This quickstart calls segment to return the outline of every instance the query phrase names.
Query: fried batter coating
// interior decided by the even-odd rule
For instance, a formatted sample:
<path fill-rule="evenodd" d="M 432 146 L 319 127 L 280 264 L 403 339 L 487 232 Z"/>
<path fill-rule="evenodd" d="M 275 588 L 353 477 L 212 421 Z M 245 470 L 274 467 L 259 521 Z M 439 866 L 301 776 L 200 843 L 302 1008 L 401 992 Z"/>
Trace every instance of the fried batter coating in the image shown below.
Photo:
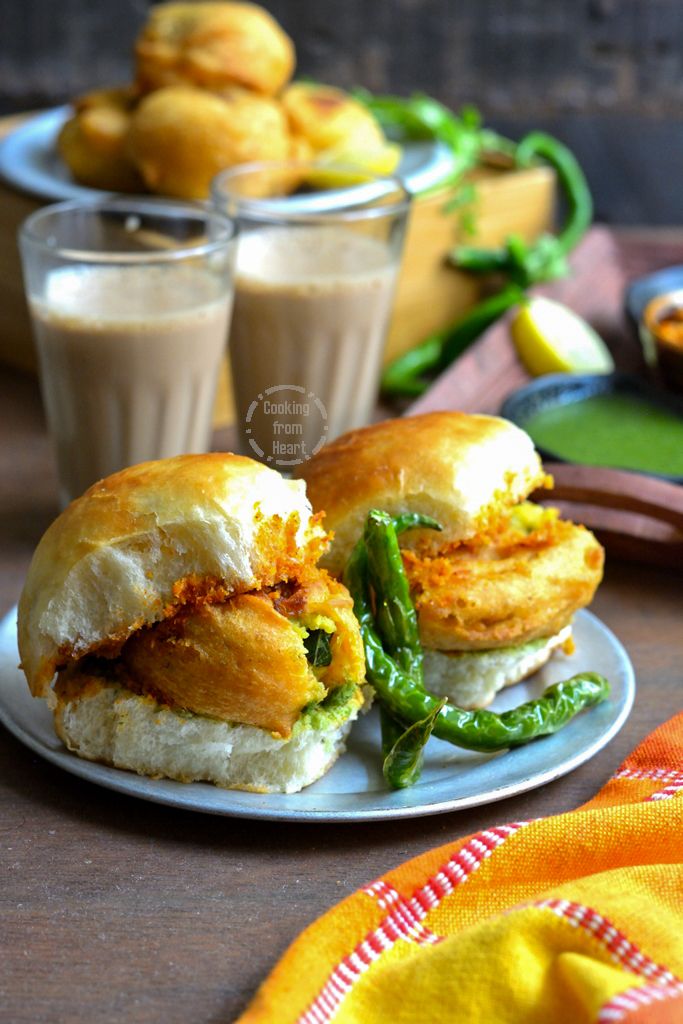
<path fill-rule="evenodd" d="M 403 556 L 418 615 L 421 638 L 426 647 L 446 651 L 482 650 L 526 643 L 531 640 L 555 635 L 568 624 L 576 610 L 589 604 L 602 577 L 603 549 L 587 529 L 558 519 L 555 514 L 544 514 L 529 532 L 517 528 L 510 516 L 504 516 L 486 535 L 466 543 L 456 544 L 432 557 L 404 550 Z"/>
<path fill-rule="evenodd" d="M 282 95 L 281 100 L 293 129 L 307 140 L 315 151 L 341 148 L 361 151 L 378 149 L 385 145 L 386 141 L 381 128 L 370 112 L 361 104 L 344 91 L 330 86 L 297 82 L 287 88 Z"/>
<path fill-rule="evenodd" d="M 291 622 L 277 612 L 266 597 L 255 594 L 242 594 L 221 605 L 204 605 L 182 613 L 149 630 L 137 634 L 128 641 L 122 654 L 126 668 L 140 688 L 173 706 L 228 721 L 249 724 L 268 729 L 283 737 L 289 736 L 294 723 L 307 703 L 321 700 L 326 690 L 309 669 L 301 637 Z"/>
<path fill-rule="evenodd" d="M 153 7 L 149 18 L 135 45 L 138 84 L 144 92 L 171 85 L 187 84 L 209 89 L 219 89 L 232 84 L 241 85 L 265 95 L 275 95 L 291 78 L 295 64 L 294 46 L 291 40 L 267 11 L 255 4 L 226 2 L 166 3 Z"/>
<path fill-rule="evenodd" d="M 211 179 L 221 170 L 248 161 L 285 159 L 289 156 L 291 143 L 287 122 L 280 107 L 275 101 L 239 91 L 226 99 L 196 88 L 177 86 L 157 90 L 143 100 L 133 116 L 129 137 L 129 152 L 147 187 L 153 192 L 182 198 L 201 199 L 208 197 Z"/>
<path fill-rule="evenodd" d="M 129 86 L 92 91 L 74 101 L 75 113 L 63 126 L 57 139 L 57 149 L 77 182 L 90 187 L 119 192 L 141 192 L 144 185 L 127 151 L 127 139 L 133 110 L 138 99 L 137 91 Z"/>
<path fill-rule="evenodd" d="M 243 723 L 264 728 L 286 738 L 306 704 L 322 700 L 327 690 L 348 681 L 360 682 L 364 675 L 364 656 L 350 596 L 342 586 L 321 572 L 311 575 L 305 584 L 283 585 L 267 591 L 235 595 L 223 603 L 186 606 L 179 614 L 132 636 L 122 650 L 121 658 L 133 687 L 173 706 L 235 723 Z M 331 640 L 332 664 L 323 671 L 314 671 L 307 662 L 301 627 L 309 623 L 312 629 L 322 617 L 334 631 Z"/>

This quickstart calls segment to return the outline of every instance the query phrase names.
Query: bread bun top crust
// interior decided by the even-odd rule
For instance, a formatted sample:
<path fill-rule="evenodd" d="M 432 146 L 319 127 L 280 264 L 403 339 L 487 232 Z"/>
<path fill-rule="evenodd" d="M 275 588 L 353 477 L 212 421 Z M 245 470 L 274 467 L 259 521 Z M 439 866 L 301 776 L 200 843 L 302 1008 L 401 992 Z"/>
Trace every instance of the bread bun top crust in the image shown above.
<path fill-rule="evenodd" d="M 306 482 L 308 495 L 315 511 L 325 511 L 325 527 L 334 531 L 333 544 L 320 563 L 339 575 L 363 527 L 368 509 L 379 508 L 391 514 L 418 512 L 433 516 L 444 528 L 440 535 L 419 529 L 405 534 L 401 544 L 427 543 L 429 534 L 436 546 L 474 536 L 486 519 L 502 508 L 519 502 L 546 479 L 540 460 L 528 435 L 507 420 L 487 415 L 472 415 L 459 412 L 436 412 L 386 421 L 348 433 L 328 445 L 296 471 Z"/>
<path fill-rule="evenodd" d="M 53 521 L 36 549 L 19 603 L 18 636 L 22 666 L 34 696 L 45 695 L 57 668 L 103 646 L 120 645 L 136 629 L 160 620 L 194 596 L 218 591 L 222 595 L 259 588 L 293 576 L 317 560 L 325 544 L 325 535 L 307 500 L 303 482 L 286 480 L 277 472 L 240 455 L 214 454 L 188 455 L 135 465 L 95 484 Z"/>

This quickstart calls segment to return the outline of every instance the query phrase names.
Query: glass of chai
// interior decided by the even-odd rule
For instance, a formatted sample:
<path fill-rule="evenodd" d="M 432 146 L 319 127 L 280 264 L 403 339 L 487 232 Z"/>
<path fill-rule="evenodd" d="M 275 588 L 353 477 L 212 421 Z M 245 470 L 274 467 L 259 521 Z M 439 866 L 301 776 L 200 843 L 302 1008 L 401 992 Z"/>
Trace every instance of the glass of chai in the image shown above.
<path fill-rule="evenodd" d="M 370 421 L 377 397 L 382 358 L 411 198 L 398 178 L 379 178 L 358 170 L 330 170 L 314 163 L 291 162 L 242 165 L 218 175 L 212 186 L 213 203 L 235 220 L 239 231 L 233 315 L 229 340 L 229 353 L 242 451 L 254 458 L 285 469 L 309 459 L 327 440 Z"/>
<path fill-rule="evenodd" d="M 234 225 L 222 212 L 183 202 L 111 197 L 99 202 L 67 202 L 44 207 L 29 217 L 20 228 L 19 241 L 26 289 L 37 347 L 41 385 L 49 430 L 56 450 L 62 505 L 69 502 L 95 481 L 126 466 L 151 459 L 209 450 L 212 412 L 232 304 L 235 245 Z"/>

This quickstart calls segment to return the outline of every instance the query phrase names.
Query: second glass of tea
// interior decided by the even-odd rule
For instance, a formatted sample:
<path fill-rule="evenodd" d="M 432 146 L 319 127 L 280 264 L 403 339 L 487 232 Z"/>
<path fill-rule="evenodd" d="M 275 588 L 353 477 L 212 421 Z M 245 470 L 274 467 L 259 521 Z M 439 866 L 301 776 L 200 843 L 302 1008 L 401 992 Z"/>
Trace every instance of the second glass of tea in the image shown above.
<path fill-rule="evenodd" d="M 383 354 L 411 198 L 397 177 L 378 178 L 361 171 L 324 168 L 314 162 L 252 163 L 223 172 L 213 183 L 213 202 L 236 222 L 239 234 L 233 315 L 228 349 L 243 453 L 280 467 L 297 465 L 313 455 L 327 440 L 370 421 L 376 402 Z"/>

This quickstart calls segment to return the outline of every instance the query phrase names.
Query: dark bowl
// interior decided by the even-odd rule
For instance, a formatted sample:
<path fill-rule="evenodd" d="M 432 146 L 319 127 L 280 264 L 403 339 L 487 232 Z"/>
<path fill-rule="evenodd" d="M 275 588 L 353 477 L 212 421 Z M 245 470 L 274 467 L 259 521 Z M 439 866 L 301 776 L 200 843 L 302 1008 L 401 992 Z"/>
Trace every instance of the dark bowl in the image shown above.
<path fill-rule="evenodd" d="M 549 375 L 538 378 L 509 396 L 502 405 L 501 415 L 523 429 L 534 415 L 553 406 L 572 404 L 599 395 L 618 394 L 648 401 L 683 418 L 683 400 L 651 384 L 639 377 L 618 372 L 610 374 L 584 375 L 562 374 Z M 544 460 L 562 462 L 568 462 L 556 453 L 537 446 L 539 453 Z M 683 484 L 683 476 L 647 473 L 679 484 Z M 616 465 L 612 468 L 623 469 L 628 467 Z"/>
<path fill-rule="evenodd" d="M 652 299 L 660 295 L 683 288 L 683 264 L 665 268 L 634 280 L 626 289 L 624 302 L 627 312 L 636 326 L 641 321 L 645 308 Z"/>
<path fill-rule="evenodd" d="M 658 367 L 662 384 L 679 392 L 683 391 L 683 350 L 678 346 L 667 344 L 652 331 L 651 326 L 647 324 L 646 310 L 650 307 L 650 315 L 656 299 L 664 300 L 666 296 L 680 296 L 683 291 L 683 265 L 677 265 L 660 270 L 633 281 L 625 293 L 625 308 L 640 338 L 646 363 L 652 368 Z"/>

